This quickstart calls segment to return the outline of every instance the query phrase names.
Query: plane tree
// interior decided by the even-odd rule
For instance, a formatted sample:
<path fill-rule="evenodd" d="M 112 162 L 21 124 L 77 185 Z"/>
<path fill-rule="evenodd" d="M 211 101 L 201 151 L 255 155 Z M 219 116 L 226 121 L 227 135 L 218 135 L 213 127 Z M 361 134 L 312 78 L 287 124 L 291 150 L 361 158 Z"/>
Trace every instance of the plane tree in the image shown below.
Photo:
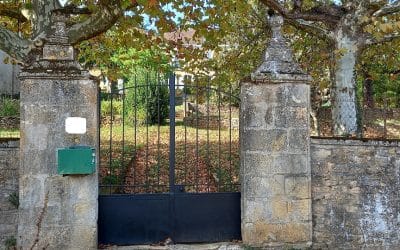
<path fill-rule="evenodd" d="M 327 42 L 332 49 L 334 68 L 332 76 L 331 75 L 333 84 L 332 88 L 333 100 L 332 118 L 334 122 L 334 133 L 337 135 L 353 135 L 357 133 L 359 129 L 357 120 L 356 85 L 356 67 L 364 50 L 370 46 L 387 42 L 399 37 L 399 21 L 394 21 L 390 17 L 399 13 L 400 9 L 400 1 L 372 0 L 315 1 L 299 0 L 288 1 L 266 0 L 259 0 L 264 5 L 282 15 L 289 24 L 318 38 Z"/>
<path fill-rule="evenodd" d="M 178 30 L 179 23 L 189 23 L 194 27 L 202 27 L 207 26 L 207 21 L 204 17 L 207 6 L 203 7 L 204 1 L 200 0 L 180 0 L 172 1 L 150 0 L 78 0 L 62 1 L 67 3 L 63 7 L 59 0 L 2 0 L 0 6 L 0 49 L 22 64 L 29 64 L 32 58 L 30 54 L 37 48 L 42 47 L 51 31 L 51 15 L 56 10 L 71 14 L 67 24 L 67 35 L 70 43 L 77 46 L 83 41 L 94 39 L 110 30 L 115 34 L 112 38 L 118 38 L 118 43 L 107 44 L 114 48 L 119 45 L 130 46 L 134 40 L 136 46 L 150 46 L 155 44 L 155 33 L 161 33 Z M 149 25 L 155 26 L 153 32 L 144 32 Z M 178 22 L 176 17 L 178 12 L 185 13 Z M 137 37 L 141 38 L 139 43 Z"/>

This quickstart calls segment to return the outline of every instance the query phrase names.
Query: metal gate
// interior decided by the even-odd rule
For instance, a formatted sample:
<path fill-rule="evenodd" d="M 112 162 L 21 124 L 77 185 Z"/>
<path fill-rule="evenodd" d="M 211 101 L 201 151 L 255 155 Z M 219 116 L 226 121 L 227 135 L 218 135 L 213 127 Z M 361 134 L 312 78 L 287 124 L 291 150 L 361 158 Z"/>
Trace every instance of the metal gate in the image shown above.
<path fill-rule="evenodd" d="M 100 169 L 99 224 L 99 244 L 127 245 L 132 244 L 162 244 L 166 241 L 178 243 L 211 242 L 237 240 L 241 239 L 240 226 L 239 139 L 238 98 L 233 95 L 233 87 L 212 86 L 210 78 L 180 78 L 175 75 L 149 74 L 131 79 L 124 88 L 115 89 L 108 94 L 101 94 L 100 121 Z"/>

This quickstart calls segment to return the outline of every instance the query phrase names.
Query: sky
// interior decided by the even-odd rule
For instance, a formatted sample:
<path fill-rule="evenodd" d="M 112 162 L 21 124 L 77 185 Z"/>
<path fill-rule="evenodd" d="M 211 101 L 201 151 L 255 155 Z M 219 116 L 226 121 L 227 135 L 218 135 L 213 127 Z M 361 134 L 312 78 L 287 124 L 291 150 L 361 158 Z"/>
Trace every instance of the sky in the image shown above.
<path fill-rule="evenodd" d="M 180 21 L 184 16 L 184 14 L 175 10 L 172 8 L 172 4 L 166 4 L 163 9 L 169 11 L 171 11 L 175 13 L 175 18 L 174 16 L 173 20 L 175 23 L 179 23 Z M 142 14 L 142 15 L 144 22 L 145 28 L 149 30 L 157 30 L 153 19 L 152 21 L 149 16 L 150 15 L 144 14 Z"/>

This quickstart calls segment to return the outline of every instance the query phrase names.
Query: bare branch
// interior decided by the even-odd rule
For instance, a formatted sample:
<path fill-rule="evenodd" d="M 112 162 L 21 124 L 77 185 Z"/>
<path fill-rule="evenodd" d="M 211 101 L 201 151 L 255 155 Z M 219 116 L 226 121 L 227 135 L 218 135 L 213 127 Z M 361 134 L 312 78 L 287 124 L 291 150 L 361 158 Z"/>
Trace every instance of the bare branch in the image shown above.
<path fill-rule="evenodd" d="M 375 45 L 384 43 L 392 41 L 400 38 L 400 34 L 391 34 L 393 35 L 389 35 L 382 37 L 384 38 L 377 39 L 373 37 L 372 36 L 365 40 L 364 44 L 367 45 Z"/>
<path fill-rule="evenodd" d="M 329 30 L 325 29 L 319 25 L 316 25 L 315 23 L 302 20 L 294 20 L 290 19 L 286 21 L 293 26 L 297 28 L 313 35 L 322 39 L 323 40 L 331 41 L 334 37 L 333 33 Z"/>
<path fill-rule="evenodd" d="M 62 13 L 69 14 L 80 15 L 84 14 L 88 15 L 93 13 L 87 8 L 85 7 L 79 7 L 73 4 L 71 4 L 64 7 L 58 9 L 58 11 Z"/>
<path fill-rule="evenodd" d="M 87 40 L 96 36 L 106 31 L 110 28 L 117 22 L 119 18 L 123 16 L 125 10 L 121 8 L 121 3 L 117 0 L 99 0 L 99 6 L 98 10 L 94 13 L 86 20 L 80 23 L 76 24 L 69 28 L 68 34 L 69 40 L 73 45 L 81 41 Z M 139 5 L 135 2 L 126 8 L 126 10 L 134 8 Z"/>
<path fill-rule="evenodd" d="M 400 1 L 395 1 L 395 2 L 385 5 L 373 14 L 373 16 L 378 17 L 384 16 L 387 15 L 396 13 L 400 11 Z"/>
<path fill-rule="evenodd" d="M 109 5 L 104 5 L 99 8 L 97 12 L 93 13 L 94 14 L 82 23 L 78 23 L 74 25 L 69 29 L 68 34 L 71 43 L 74 44 L 94 37 L 106 31 L 115 24 L 116 21 L 122 16 L 124 12 L 119 6 Z"/>
<path fill-rule="evenodd" d="M 29 53 L 32 49 L 34 47 L 32 41 L 21 38 L 15 33 L 8 30 L 9 29 L 2 28 L 0 25 L 0 49 L 7 53 L 9 56 L 17 60 L 22 62 L 26 60 Z"/>
<path fill-rule="evenodd" d="M 21 22 L 25 22 L 28 21 L 26 17 L 20 12 L 18 6 L 14 5 L 10 6 L 11 5 L 1 4 L 0 5 L 0 16 L 6 16 L 17 20 Z"/>
<path fill-rule="evenodd" d="M 344 10 L 335 5 L 332 5 L 320 7 L 316 7 L 306 11 L 300 11 L 298 7 L 299 2 L 296 7 L 294 12 L 290 12 L 276 0 L 260 0 L 261 3 L 277 12 L 282 15 L 286 19 L 292 19 L 297 20 L 302 19 L 306 21 L 315 21 L 322 22 L 330 26 L 334 26 L 339 22 L 341 17 L 344 13 Z"/>

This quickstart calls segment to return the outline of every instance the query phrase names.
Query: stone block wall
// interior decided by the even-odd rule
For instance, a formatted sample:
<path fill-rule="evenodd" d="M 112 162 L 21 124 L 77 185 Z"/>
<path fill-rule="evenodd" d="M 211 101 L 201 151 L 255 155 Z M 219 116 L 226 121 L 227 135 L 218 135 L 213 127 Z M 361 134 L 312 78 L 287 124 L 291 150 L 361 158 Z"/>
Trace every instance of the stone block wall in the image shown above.
<path fill-rule="evenodd" d="M 399 142 L 370 141 L 319 139 L 312 139 L 311 146 L 312 186 L 313 234 L 313 246 L 317 249 L 400 249 L 400 203 L 399 199 L 400 181 L 400 154 Z"/>
<path fill-rule="evenodd" d="M 97 172 L 89 175 L 72 175 L 64 176 L 57 173 L 57 149 L 78 145 L 85 145 L 97 148 L 98 142 L 97 87 L 93 81 L 88 80 L 84 71 L 81 75 L 71 73 L 63 75 L 57 72 L 48 74 L 44 72 L 34 73 L 24 71 L 21 75 L 21 138 L 20 142 L 21 162 L 19 170 L 19 194 L 20 199 L 18 233 L 18 247 L 25 249 L 95 249 L 97 244 L 97 235 L 98 185 Z M 65 130 L 65 120 L 69 117 L 82 117 L 87 119 L 86 127 L 87 133 L 80 135 L 68 134 Z"/>
<path fill-rule="evenodd" d="M 10 197 L 12 197 L 18 194 L 18 176 L 19 158 L 19 154 L 18 141 L 13 141 L 5 140 L 0 142 L 0 250 L 6 247 L 5 241 L 15 238 L 17 234 L 17 221 L 18 211 L 15 205 L 15 203 L 10 201 Z"/>
<path fill-rule="evenodd" d="M 286 248 L 302 248 L 311 245 L 311 173 L 309 161 L 309 132 L 308 128 L 309 86 L 305 84 L 296 84 L 288 83 L 259 85 L 251 83 L 242 83 L 241 106 L 242 118 L 241 125 L 242 197 L 242 237 L 244 243 L 254 246 Z"/>

